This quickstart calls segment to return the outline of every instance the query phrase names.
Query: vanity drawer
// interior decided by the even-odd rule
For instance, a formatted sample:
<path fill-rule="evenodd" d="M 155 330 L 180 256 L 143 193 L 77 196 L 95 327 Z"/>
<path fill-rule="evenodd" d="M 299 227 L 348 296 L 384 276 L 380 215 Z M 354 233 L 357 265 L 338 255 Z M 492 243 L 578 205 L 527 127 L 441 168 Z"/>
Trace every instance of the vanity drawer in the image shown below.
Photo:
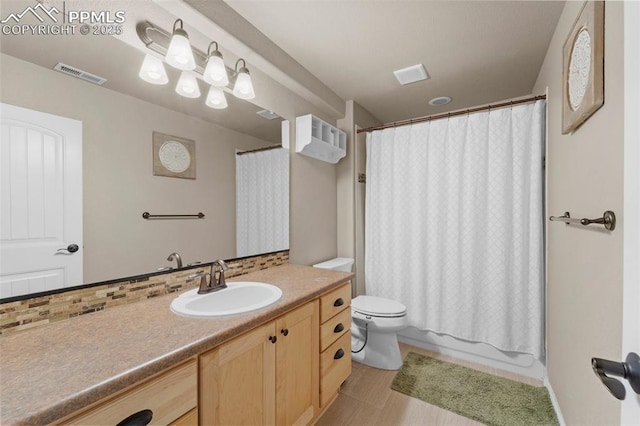
<path fill-rule="evenodd" d="M 348 331 L 334 343 L 321 353 L 320 366 L 320 405 L 323 406 L 335 396 L 341 384 L 351 374 L 351 335 Z"/>
<path fill-rule="evenodd" d="M 351 296 L 351 287 L 350 282 L 321 297 L 320 302 L 320 322 L 323 323 L 334 316 L 341 311 L 350 306 Z"/>
<path fill-rule="evenodd" d="M 94 407 L 83 413 L 70 419 L 62 424 L 114 425 L 130 416 L 143 410 L 151 410 L 153 414 L 152 424 L 170 424 L 192 410 L 197 406 L 197 364 L 194 359 L 184 364 L 127 391 L 114 398 Z"/>
<path fill-rule="evenodd" d="M 344 309 L 344 310 L 328 320 L 321 325 L 320 336 L 320 350 L 323 351 L 340 337 L 350 330 L 351 322 L 351 309 Z"/>

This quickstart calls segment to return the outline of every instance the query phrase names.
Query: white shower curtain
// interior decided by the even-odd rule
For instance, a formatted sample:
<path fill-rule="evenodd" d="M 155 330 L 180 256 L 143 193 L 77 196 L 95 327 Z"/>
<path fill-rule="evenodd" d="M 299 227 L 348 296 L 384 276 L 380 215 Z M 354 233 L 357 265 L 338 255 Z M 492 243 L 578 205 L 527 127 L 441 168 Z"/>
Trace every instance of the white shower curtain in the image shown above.
<path fill-rule="evenodd" d="M 236 155 L 236 232 L 237 256 L 240 257 L 288 249 L 289 239 L 289 154 L 288 150 L 280 148 Z"/>
<path fill-rule="evenodd" d="M 365 278 L 367 294 L 394 299 L 406 305 L 409 325 L 467 340 L 487 343 L 501 350 L 528 353 L 540 358 L 543 353 L 543 318 L 544 298 L 543 275 L 543 159 L 545 101 L 378 131 L 367 134 L 367 170 L 365 236 Z"/>

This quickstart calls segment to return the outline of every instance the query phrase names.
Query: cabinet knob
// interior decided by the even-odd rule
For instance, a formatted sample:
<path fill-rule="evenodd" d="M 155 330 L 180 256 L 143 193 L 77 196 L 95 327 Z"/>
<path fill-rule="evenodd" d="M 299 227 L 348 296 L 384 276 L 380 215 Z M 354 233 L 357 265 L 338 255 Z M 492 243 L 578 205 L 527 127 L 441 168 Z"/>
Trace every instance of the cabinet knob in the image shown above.
<path fill-rule="evenodd" d="M 277 336 L 269 336 L 269 341 L 272 343 L 276 343 L 277 340 Z"/>
<path fill-rule="evenodd" d="M 149 409 L 145 409 L 131 415 L 118 423 L 116 426 L 144 426 L 148 425 L 151 421 L 153 416 L 153 412 Z"/>
<path fill-rule="evenodd" d="M 334 333 L 339 333 L 343 331 L 344 329 L 344 325 L 342 323 L 338 323 L 335 327 L 334 329 Z"/>
<path fill-rule="evenodd" d="M 341 359 L 345 354 L 344 350 L 343 349 L 339 349 L 338 352 L 337 350 L 334 356 L 334 359 Z"/>
<path fill-rule="evenodd" d="M 286 329 L 282 329 L 281 332 L 282 335 L 287 336 L 289 332 L 289 330 L 285 328 Z"/>
<path fill-rule="evenodd" d="M 344 305 L 344 300 L 341 298 L 337 298 L 339 299 L 336 299 L 334 303 L 334 307 L 338 307 Z"/>

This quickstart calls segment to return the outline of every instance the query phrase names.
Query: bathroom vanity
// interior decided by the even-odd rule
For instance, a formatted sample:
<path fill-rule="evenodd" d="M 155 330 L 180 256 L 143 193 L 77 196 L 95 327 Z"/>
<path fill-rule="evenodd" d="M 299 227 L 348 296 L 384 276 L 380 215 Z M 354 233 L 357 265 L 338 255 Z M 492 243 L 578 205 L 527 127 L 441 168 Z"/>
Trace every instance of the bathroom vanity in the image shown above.
<path fill-rule="evenodd" d="M 0 338 L 2 390 L 0 413 L 3 424 L 116 424 L 131 415 L 153 414 L 153 424 L 310 424 L 332 403 L 351 370 L 350 343 L 350 281 L 354 274 L 288 264 L 241 276 L 237 280 L 261 281 L 278 286 L 284 294 L 279 301 L 259 311 L 212 319 L 195 319 L 177 316 L 168 307 L 177 294 L 158 297 L 137 303 L 118 307 Z"/>

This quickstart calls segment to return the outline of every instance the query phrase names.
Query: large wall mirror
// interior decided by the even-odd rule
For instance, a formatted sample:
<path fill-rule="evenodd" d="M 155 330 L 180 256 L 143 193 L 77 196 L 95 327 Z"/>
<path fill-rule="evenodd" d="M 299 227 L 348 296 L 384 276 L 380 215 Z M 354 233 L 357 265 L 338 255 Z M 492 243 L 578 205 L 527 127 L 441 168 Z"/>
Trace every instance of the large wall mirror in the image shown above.
<path fill-rule="evenodd" d="M 72 35 L 1 35 L 0 102 L 82 122 L 82 175 L 75 178 L 82 180 L 82 240 L 83 274 L 81 282 L 66 283 L 65 286 L 91 283 L 154 272 L 163 267 L 176 267 L 177 263 L 166 259 L 172 252 L 179 253 L 184 264 L 259 254 L 261 249 L 250 241 L 252 232 L 245 233 L 242 252 L 237 252 L 237 205 L 256 207 L 251 201 L 239 203 L 237 198 L 236 173 L 237 154 L 247 151 L 271 152 L 263 148 L 281 145 L 281 118 L 267 119 L 257 114 L 261 107 L 227 93 L 228 109 L 218 110 L 204 106 L 208 85 L 198 79 L 202 96 L 191 100 L 175 93 L 174 88 L 180 76 L 179 71 L 165 64 L 170 83 L 161 87 L 150 84 L 137 77 L 145 53 L 119 38 L 102 35 L 85 35 L 78 32 Z M 153 175 L 153 132 L 195 142 L 195 179 Z M 169 31 L 174 18 L 155 11 L 156 4 L 146 2 L 127 2 L 126 36 L 135 37 L 135 25 L 144 12 L 146 20 L 155 19 Z M 108 79 L 102 86 L 67 75 L 53 69 L 59 62 Z M 203 219 L 177 219 L 149 220 L 142 217 L 143 212 L 175 215 L 204 213 Z M 288 218 L 288 207 L 280 198 L 276 211 Z M 19 12 L 33 2 L 9 2 Z M 279 163 L 288 176 L 288 154 Z M 265 251 L 288 249 L 288 241 Z M 284 202 L 288 203 L 288 186 L 276 191 L 287 195 Z M 51 290 L 38 285 L 31 292 Z M 62 249 L 75 241 L 60 241 Z M 0 298 L 12 297 L 4 291 Z M 281 226 L 288 232 L 288 222 Z M 205 51 L 207 46 L 196 46 Z"/>

